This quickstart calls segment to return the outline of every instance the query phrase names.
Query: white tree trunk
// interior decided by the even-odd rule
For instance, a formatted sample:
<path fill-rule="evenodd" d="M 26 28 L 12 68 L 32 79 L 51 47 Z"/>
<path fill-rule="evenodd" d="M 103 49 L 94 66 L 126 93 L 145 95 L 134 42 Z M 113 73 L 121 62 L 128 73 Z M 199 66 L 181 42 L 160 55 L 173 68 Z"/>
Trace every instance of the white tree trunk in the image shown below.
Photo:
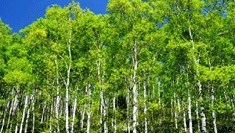
<path fill-rule="evenodd" d="M 112 125 L 114 132 L 115 133 L 116 133 L 117 128 L 116 125 L 116 104 L 115 100 L 116 100 L 114 95 L 113 100 L 113 112 Z"/>
<path fill-rule="evenodd" d="M 50 133 L 54 132 L 53 131 L 52 126 L 52 119 L 53 115 L 52 117 L 53 113 L 52 115 L 53 109 L 53 104 L 51 102 L 50 112 L 49 121 L 49 125 Z"/>
<path fill-rule="evenodd" d="M 100 90 L 100 103 L 101 101 L 100 106 L 100 132 L 102 133 L 103 131 L 102 132 L 103 122 L 103 108 L 104 104 L 103 97 L 103 92 L 104 91 Z"/>
<path fill-rule="evenodd" d="M 16 116 L 16 126 L 15 126 L 15 133 L 18 133 L 18 123 L 20 123 L 18 122 L 18 117 L 19 117 L 19 110 L 17 109 L 15 111 L 18 111 L 17 113 L 17 116 Z M 10 130 L 11 130 L 11 127 L 10 127 Z M 13 126 L 11 125 L 11 126 Z"/>
<path fill-rule="evenodd" d="M 175 124 L 175 128 L 178 129 L 178 117 L 177 110 L 176 99 L 176 95 L 174 91 L 174 102 L 173 100 L 174 104 L 174 110 Z"/>
<path fill-rule="evenodd" d="M 187 127 L 186 115 L 185 111 L 184 102 L 182 99 L 182 104 L 183 114 L 184 128 L 185 133 L 187 133 L 188 132 Z"/>
<path fill-rule="evenodd" d="M 13 113 L 11 114 L 16 114 L 16 122 L 15 133 L 19 132 L 18 131 L 18 122 L 19 110 L 17 109 L 18 103 L 18 94 L 17 93 L 18 89 L 16 89 L 16 91 L 15 98 L 13 108 Z M 11 122 L 10 129 L 10 133 L 12 128 L 12 124 Z"/>
<path fill-rule="evenodd" d="M 147 107 L 146 103 L 147 99 L 146 84 L 145 80 L 144 82 L 144 109 L 145 121 L 144 119 L 145 127 L 145 133 L 148 133 L 148 129 L 147 116 Z"/>
<path fill-rule="evenodd" d="M 46 108 L 46 100 L 44 103 L 43 110 L 40 123 L 43 123 L 45 110 Z"/>
<path fill-rule="evenodd" d="M 9 127 L 10 122 L 11 118 L 11 116 L 14 104 L 15 100 L 16 99 L 12 99 L 11 106 L 9 112 L 7 123 L 6 129 L 10 128 Z"/>
<path fill-rule="evenodd" d="M 158 78 L 157 83 L 158 83 L 158 105 L 161 106 L 161 82 L 160 79 Z M 159 125 L 161 125 L 162 121 L 161 117 L 159 118 Z M 172 116 L 174 116 L 172 115 Z M 173 117 L 172 117 L 173 118 Z"/>
<path fill-rule="evenodd" d="M 202 128 L 202 132 L 205 133 L 206 133 L 206 116 L 204 112 L 203 98 L 202 95 L 202 88 L 200 80 L 198 79 L 197 81 L 199 93 L 199 97 L 201 102 L 202 102 L 200 106 L 200 111 L 201 111 L 200 115 L 201 115 Z M 190 26 L 188 29 L 190 38 L 192 43 L 193 54 L 194 56 L 194 51 L 195 49 L 194 44 L 193 37 Z M 194 62 L 197 67 L 198 69 L 199 64 L 199 56 L 198 58 L 194 58 Z M 197 69 L 196 71 L 197 75 L 199 74 L 199 70 Z"/>
<path fill-rule="evenodd" d="M 10 105 L 10 99 L 9 101 L 7 100 L 8 101 L 7 104 L 6 109 L 5 107 L 4 115 L 2 121 L 1 125 L 2 124 L 1 128 L 0 133 L 2 133 L 5 123 L 5 119 L 6 117 L 7 111 Z"/>
<path fill-rule="evenodd" d="M 33 127 L 32 125 L 32 131 L 30 132 L 34 133 L 35 125 L 35 106 L 34 108 L 35 104 L 35 96 L 33 94 L 32 99 L 32 107 L 33 119 L 32 123 Z"/>
<path fill-rule="evenodd" d="M 138 98 L 137 100 L 138 96 L 137 84 L 137 80 L 136 75 L 138 63 L 137 56 L 137 48 L 136 39 L 134 42 L 134 49 L 133 64 L 134 69 L 133 78 L 133 133 L 137 133 L 137 123 L 138 107 Z"/>
<path fill-rule="evenodd" d="M 214 108 L 214 103 L 215 99 L 214 92 L 214 88 L 212 85 L 212 89 L 211 92 L 212 90 L 211 94 L 212 93 L 211 97 L 212 101 L 212 113 L 213 123 L 214 133 L 217 133 L 217 127 L 216 120 L 216 116 Z"/>
<path fill-rule="evenodd" d="M 84 109 L 82 109 L 81 114 L 81 118 L 80 123 L 81 121 L 80 128 L 83 129 L 84 125 L 84 116 L 85 114 Z"/>
<path fill-rule="evenodd" d="M 57 129 L 57 133 L 60 133 L 59 120 L 59 106 L 60 102 L 59 89 L 59 71 L 58 73 L 59 70 L 57 60 L 57 56 L 55 60 L 56 70 L 56 100 L 55 111 L 56 125 Z"/>
<path fill-rule="evenodd" d="M 200 112 L 201 117 L 201 121 L 202 125 L 201 124 L 202 128 L 202 132 L 205 133 L 206 133 L 206 116 L 204 112 L 204 107 L 202 102 L 200 107 L 201 113 Z M 200 101 L 204 102 L 203 101 L 202 94 L 202 90 L 200 81 L 198 81 L 199 91 Z"/>
<path fill-rule="evenodd" d="M 28 120 L 30 115 L 30 107 L 28 107 L 27 110 L 27 114 L 26 118 L 25 129 L 24 133 L 27 133 L 28 124 Z M 33 95 L 31 93 L 30 100 L 32 100 Z"/>
<path fill-rule="evenodd" d="M 21 123 L 19 133 L 22 133 L 24 120 L 25 119 L 25 115 L 26 109 L 28 106 L 28 96 L 25 97 L 25 102 L 23 111 Z"/>
<path fill-rule="evenodd" d="M 188 88 L 188 110 L 189 124 L 189 133 L 193 133 L 192 120 L 191 107 L 191 98 L 190 93 Z"/>
<path fill-rule="evenodd" d="M 88 103 L 87 116 L 87 133 L 90 133 L 91 117 L 91 103 L 90 102 L 91 98 L 91 94 L 90 83 L 87 87 L 88 101 L 89 99 Z"/>
<path fill-rule="evenodd" d="M 65 104 L 65 114 L 66 124 L 65 122 L 66 133 L 69 133 L 69 112 L 68 108 L 69 100 L 69 93 L 70 79 L 70 75 L 72 60 L 71 48 L 72 34 L 72 27 L 69 28 L 71 28 L 69 32 L 69 36 L 67 45 L 69 57 L 69 62 L 67 68 L 67 78 L 65 87 L 66 89 Z M 68 20 L 71 21 L 71 19 Z"/>
<path fill-rule="evenodd" d="M 127 132 L 130 133 L 130 89 L 128 89 L 126 101 L 127 101 Z M 132 79 L 132 76 L 131 77 Z"/>
<path fill-rule="evenodd" d="M 181 111 L 181 107 L 179 97 L 177 99 L 178 109 L 179 115 Z"/>
<path fill-rule="evenodd" d="M 76 97 L 73 104 L 73 113 L 72 118 L 71 129 L 71 133 L 75 132 L 74 131 L 74 125 L 76 112 L 77 101 L 77 97 Z"/>
<path fill-rule="evenodd" d="M 104 112 L 103 110 L 104 114 L 104 133 L 108 133 L 107 119 L 107 115 L 108 111 L 107 113 L 108 109 L 108 100 L 106 97 L 104 100 Z"/>
<path fill-rule="evenodd" d="M 200 125 L 199 114 L 198 109 L 199 111 L 198 106 L 198 101 L 196 99 L 196 111 L 195 109 L 197 122 L 198 127 L 198 131 L 200 131 Z"/>
<path fill-rule="evenodd" d="M 174 106 L 173 103 L 173 99 L 171 97 L 171 120 L 172 122 L 174 118 L 174 114 L 173 110 Z"/>
<path fill-rule="evenodd" d="M 103 112 L 104 104 L 103 91 L 101 87 L 100 89 L 100 133 L 102 133 L 103 121 Z M 98 81 L 101 85 L 102 84 L 101 77 L 101 69 L 100 71 L 101 67 L 100 59 L 98 59 L 97 64 L 97 71 Z M 98 53 L 100 50 L 100 46 L 98 46 Z"/>

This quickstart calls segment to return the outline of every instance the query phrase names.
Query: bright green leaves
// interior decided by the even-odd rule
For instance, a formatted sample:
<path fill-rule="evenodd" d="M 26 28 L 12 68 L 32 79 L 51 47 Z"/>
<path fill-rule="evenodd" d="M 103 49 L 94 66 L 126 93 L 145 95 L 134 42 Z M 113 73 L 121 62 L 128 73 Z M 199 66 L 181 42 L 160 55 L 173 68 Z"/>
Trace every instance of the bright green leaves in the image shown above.
<path fill-rule="evenodd" d="M 8 61 L 7 65 L 7 69 L 8 68 L 5 76 L 4 79 L 7 83 L 16 84 L 14 83 L 26 85 L 27 84 L 32 84 L 34 82 L 33 79 L 32 70 L 32 66 L 28 59 L 25 57 L 20 58 L 14 57 L 13 57 Z"/>
<path fill-rule="evenodd" d="M 223 84 L 227 84 L 231 82 L 232 81 L 234 81 L 235 67 L 233 66 L 228 66 L 216 67 L 211 70 L 209 70 L 209 68 L 201 66 L 200 65 L 200 69 L 199 69 L 201 74 L 200 79 L 203 81 L 215 81 L 219 82 Z"/>
<path fill-rule="evenodd" d="M 0 83 L 2 78 L 2 77 L 4 73 L 6 65 L 6 58 L 5 53 L 8 46 L 11 42 L 10 34 L 11 30 L 9 27 L 10 26 L 5 25 L 0 18 Z"/>
<path fill-rule="evenodd" d="M 2 37 L 4 35 L 9 35 L 11 32 L 11 30 L 9 26 L 4 24 L 0 18 L 0 37 Z M 1 39 L 2 41 L 2 38 Z"/>

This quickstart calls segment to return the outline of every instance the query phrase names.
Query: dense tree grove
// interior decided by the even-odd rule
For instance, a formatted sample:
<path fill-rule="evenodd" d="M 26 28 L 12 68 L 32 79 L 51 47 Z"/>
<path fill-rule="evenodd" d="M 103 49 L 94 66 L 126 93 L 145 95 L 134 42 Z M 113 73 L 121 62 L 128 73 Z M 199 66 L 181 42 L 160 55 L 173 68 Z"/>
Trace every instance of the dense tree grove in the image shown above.
<path fill-rule="evenodd" d="M 45 17 L 39 19 L 16 34 L 11 34 L 11 29 L 0 20 L 0 133 L 24 132 L 39 133 L 55 132 L 68 133 L 78 133 L 82 132 L 93 133 L 106 133 L 111 132 L 115 133 L 160 132 L 187 132 L 191 133 L 200 132 L 229 133 L 235 132 L 235 6 L 235 2 L 223 0 L 109 0 L 106 15 L 97 15 L 88 10 L 82 10 L 78 3 L 73 2 L 65 7 L 55 5 L 47 9 Z"/>

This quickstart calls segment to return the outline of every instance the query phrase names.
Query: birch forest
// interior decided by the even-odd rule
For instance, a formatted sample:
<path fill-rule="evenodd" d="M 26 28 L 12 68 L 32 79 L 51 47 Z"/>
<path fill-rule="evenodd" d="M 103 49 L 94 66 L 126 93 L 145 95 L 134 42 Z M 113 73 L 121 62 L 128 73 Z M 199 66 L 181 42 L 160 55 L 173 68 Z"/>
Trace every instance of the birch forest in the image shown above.
<path fill-rule="evenodd" d="M 109 0 L 107 7 L 107 14 L 95 14 L 88 9 L 82 9 L 78 3 L 72 2 L 66 7 L 54 5 L 47 9 L 44 17 L 40 18 L 17 33 L 12 33 L 9 26 L 0 19 L 0 133 L 115 133 L 235 133 L 235 2 L 227 0 Z"/>

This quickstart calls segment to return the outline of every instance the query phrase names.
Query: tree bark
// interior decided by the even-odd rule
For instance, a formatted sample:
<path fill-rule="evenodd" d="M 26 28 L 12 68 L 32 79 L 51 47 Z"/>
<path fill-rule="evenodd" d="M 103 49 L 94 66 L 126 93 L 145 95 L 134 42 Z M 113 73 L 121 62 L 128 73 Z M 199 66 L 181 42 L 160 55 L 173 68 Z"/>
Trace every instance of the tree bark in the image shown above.
<path fill-rule="evenodd" d="M 202 132 L 205 133 L 206 133 L 206 116 L 204 112 L 203 98 L 202 95 L 202 87 L 201 82 L 198 78 L 197 82 L 199 94 L 199 98 L 201 102 L 200 107 L 200 111 L 201 111 L 200 115 L 201 115 L 202 128 Z M 193 54 L 194 56 L 194 51 L 195 49 L 194 44 L 193 37 L 190 26 L 188 29 L 190 38 L 192 43 Z M 198 68 L 199 65 L 199 56 L 198 58 L 194 58 L 194 62 Z M 196 72 L 198 76 L 199 72 L 199 71 L 197 67 Z"/>
<path fill-rule="evenodd" d="M 87 116 L 87 133 L 90 133 L 91 117 L 91 94 L 90 83 L 87 87 L 88 102 Z"/>
<path fill-rule="evenodd" d="M 146 103 L 147 99 L 147 94 L 146 90 L 147 92 L 146 87 L 146 83 L 144 80 L 144 111 L 145 119 L 144 117 L 145 121 L 144 119 L 145 127 L 145 133 L 148 133 L 148 129 L 147 116 L 147 107 Z"/>
<path fill-rule="evenodd" d="M 214 133 L 217 133 L 217 127 L 216 120 L 216 116 L 214 108 L 215 97 L 214 94 L 214 88 L 212 84 L 211 94 L 212 104 L 211 102 L 212 106 L 212 113 L 213 123 Z"/>
<path fill-rule="evenodd" d="M 84 124 L 84 114 L 85 116 L 84 106 L 83 109 L 81 111 L 81 115 L 80 126 L 81 130 L 83 130 Z"/>
<path fill-rule="evenodd" d="M 112 125 L 114 132 L 115 133 L 116 133 L 117 128 L 116 125 L 116 101 L 115 103 L 116 99 L 114 95 L 113 100 L 113 116 Z"/>
<path fill-rule="evenodd" d="M 53 131 L 52 125 L 52 121 L 53 113 L 52 115 L 53 109 L 53 104 L 51 102 L 50 113 L 47 114 L 51 115 L 49 117 L 49 125 L 50 133 L 54 132 Z"/>
<path fill-rule="evenodd" d="M 40 123 L 43 123 L 44 119 L 44 117 L 46 106 L 46 100 L 44 103 L 43 110 Z"/>
<path fill-rule="evenodd" d="M 29 118 L 30 114 L 30 105 L 27 109 L 27 113 L 25 125 L 25 129 L 24 133 L 27 133 L 28 123 Z M 33 95 L 31 93 L 30 100 L 32 100 Z"/>
<path fill-rule="evenodd" d="M 130 89 L 132 88 L 128 88 L 127 97 L 126 99 L 127 103 L 127 132 L 130 133 Z M 132 79 L 132 76 L 131 77 Z M 131 83 L 130 84 L 131 86 Z M 129 87 L 130 87 L 130 86 L 129 85 Z"/>
<path fill-rule="evenodd" d="M 57 56 L 55 60 L 56 70 L 56 98 L 55 113 L 56 123 L 57 133 L 60 133 L 59 120 L 59 106 L 60 102 L 59 89 L 59 71 L 58 73 L 59 69 L 58 67 Z"/>
<path fill-rule="evenodd" d="M 106 97 L 104 100 L 104 112 L 103 110 L 104 114 L 104 133 L 108 133 L 107 119 L 108 109 L 108 100 Z"/>
<path fill-rule="evenodd" d="M 201 111 L 200 116 L 201 114 L 201 118 L 202 126 L 201 124 L 202 128 L 202 132 L 205 133 L 206 133 L 206 116 L 204 112 L 204 107 L 202 102 L 200 108 Z M 199 91 L 200 101 L 203 102 L 202 93 L 202 89 L 200 81 L 198 81 Z"/>
<path fill-rule="evenodd" d="M 22 133 L 24 120 L 25 119 L 25 115 L 26 109 L 28 106 L 28 94 L 25 98 L 25 102 L 23 111 L 21 123 L 19 133 Z"/>
<path fill-rule="evenodd" d="M 2 124 L 1 128 L 0 133 L 2 133 L 5 123 L 6 113 L 7 115 L 7 109 L 9 108 L 10 104 L 10 100 L 6 100 L 9 102 L 7 102 L 7 106 L 5 108 L 4 115 L 2 121 L 1 125 Z"/>
<path fill-rule="evenodd" d="M 36 94 L 33 94 L 32 97 L 32 108 L 33 118 L 32 123 L 33 127 L 32 125 L 32 131 L 30 132 L 34 133 L 35 127 L 35 96 L 34 95 Z"/>
<path fill-rule="evenodd" d="M 66 133 L 69 133 L 69 112 L 68 108 L 69 100 L 69 94 L 70 78 L 70 74 L 72 61 L 71 48 L 72 33 L 72 29 L 70 29 L 69 34 L 68 42 L 67 45 L 69 57 L 69 62 L 67 68 L 67 78 L 65 87 L 66 89 L 65 105 L 65 113 L 66 125 L 65 123 L 66 129 Z M 69 21 L 71 21 L 70 19 Z"/>
<path fill-rule="evenodd" d="M 137 56 L 137 48 L 136 39 L 134 42 L 134 49 L 133 64 L 134 69 L 133 80 L 133 133 L 137 133 L 137 123 L 138 107 L 138 98 L 137 100 L 138 96 L 137 85 L 137 80 L 136 76 L 138 63 Z"/>
<path fill-rule="evenodd" d="M 9 112 L 7 123 L 6 129 L 10 128 L 9 127 L 10 122 L 12 113 L 13 111 L 12 112 L 14 104 L 15 100 L 16 99 L 12 99 L 12 100 Z"/>
<path fill-rule="evenodd" d="M 196 113 L 196 117 L 197 121 L 198 131 L 200 131 L 200 124 L 199 113 L 198 109 L 199 111 L 198 106 L 198 101 L 196 99 L 196 111 L 195 109 Z"/>
<path fill-rule="evenodd" d="M 174 110 L 175 124 L 175 129 L 178 129 L 178 117 L 177 110 L 176 99 L 176 95 L 174 91 L 174 102 L 173 100 L 174 104 Z"/>
<path fill-rule="evenodd" d="M 187 133 L 188 132 L 187 127 L 186 115 L 185 111 L 184 102 L 182 99 L 182 104 L 183 114 L 184 128 L 185 133 Z"/>
<path fill-rule="evenodd" d="M 191 108 L 191 95 L 190 97 L 189 87 L 188 89 L 188 110 L 189 124 L 189 133 L 193 133 L 192 119 Z"/>
<path fill-rule="evenodd" d="M 77 97 L 76 96 L 73 104 L 73 113 L 72 118 L 71 129 L 71 133 L 75 132 L 74 131 L 74 125 L 76 112 L 77 101 Z M 78 89 L 77 88 L 77 90 L 78 90 Z"/>
<path fill-rule="evenodd" d="M 19 109 L 16 109 L 17 112 L 17 116 L 16 116 L 16 126 L 15 126 L 15 133 L 18 133 L 18 124 L 20 123 L 18 122 L 18 117 L 19 117 Z M 10 130 L 11 130 L 11 127 L 10 127 Z M 12 125 L 11 125 L 12 126 Z"/>

